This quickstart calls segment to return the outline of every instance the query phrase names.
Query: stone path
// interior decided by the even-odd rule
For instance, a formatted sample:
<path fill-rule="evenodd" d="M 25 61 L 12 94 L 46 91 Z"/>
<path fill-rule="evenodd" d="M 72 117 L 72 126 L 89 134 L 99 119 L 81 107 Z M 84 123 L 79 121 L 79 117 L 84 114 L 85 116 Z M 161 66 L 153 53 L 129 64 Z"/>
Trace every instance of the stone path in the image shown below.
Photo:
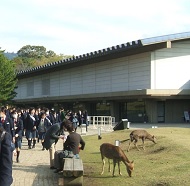
<path fill-rule="evenodd" d="M 49 151 L 46 150 L 42 151 L 42 148 L 41 143 L 37 143 L 35 149 L 28 149 L 26 137 L 23 137 L 22 150 L 21 148 L 20 157 L 20 163 L 16 163 L 16 157 L 13 157 L 13 184 L 10 186 L 55 186 L 59 185 L 59 179 L 63 176 L 61 175 L 53 172 L 55 171 L 49 168 Z M 89 127 L 87 132 L 86 135 L 90 135 L 97 134 L 98 136 L 98 131 L 92 127 Z M 62 140 L 59 140 L 56 146 L 57 150 L 59 150 L 63 148 L 63 144 Z M 77 131 L 80 135 L 82 131 L 79 127 Z M 101 132 L 105 132 L 107 131 L 103 131 Z"/>
<path fill-rule="evenodd" d="M 49 169 L 49 151 L 45 150 L 46 151 L 42 151 L 41 144 L 39 143 L 38 142 L 35 149 L 31 149 L 29 150 L 27 145 L 27 141 L 24 137 L 23 139 L 23 143 L 22 148 L 20 154 L 20 163 L 16 163 L 15 159 L 17 158 L 15 157 L 14 156 L 13 165 L 13 178 L 14 180 L 12 186 L 51 186 L 58 185 L 58 179 L 62 176 L 53 172 L 54 170 Z M 61 149 L 62 145 L 61 141 L 59 141 L 57 145 L 57 149 Z"/>

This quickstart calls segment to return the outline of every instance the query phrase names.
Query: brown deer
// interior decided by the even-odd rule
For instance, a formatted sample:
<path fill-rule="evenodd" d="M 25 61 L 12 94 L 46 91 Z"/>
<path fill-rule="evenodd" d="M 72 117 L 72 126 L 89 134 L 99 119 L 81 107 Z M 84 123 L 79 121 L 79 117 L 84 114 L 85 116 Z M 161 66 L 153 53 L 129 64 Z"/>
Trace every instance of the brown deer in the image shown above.
<path fill-rule="evenodd" d="M 134 144 L 139 151 L 140 151 L 140 150 L 137 145 L 138 140 L 141 139 L 142 139 L 143 147 L 144 151 L 145 149 L 144 143 L 145 139 L 147 139 L 151 141 L 156 144 L 156 140 L 155 136 L 150 134 L 145 130 L 139 129 L 140 130 L 135 130 L 130 133 L 130 139 L 125 140 L 121 141 L 121 143 L 125 141 L 126 141 L 130 140 L 128 149 L 126 150 L 129 151 L 130 147 L 132 142 L 134 142 Z"/>
<path fill-rule="evenodd" d="M 102 171 L 101 175 L 103 175 L 104 171 L 105 163 L 105 157 L 108 158 L 109 168 L 109 172 L 111 172 L 110 165 L 110 159 L 113 159 L 113 172 L 112 176 L 114 176 L 115 168 L 117 162 L 118 166 L 119 174 L 122 175 L 120 169 L 120 161 L 121 161 L 125 164 L 126 168 L 127 171 L 129 176 L 131 177 L 132 173 L 132 172 L 134 169 L 134 161 L 130 162 L 126 156 L 124 152 L 119 146 L 115 146 L 109 143 L 103 143 L 100 147 L 101 156 L 103 164 L 102 167 Z"/>

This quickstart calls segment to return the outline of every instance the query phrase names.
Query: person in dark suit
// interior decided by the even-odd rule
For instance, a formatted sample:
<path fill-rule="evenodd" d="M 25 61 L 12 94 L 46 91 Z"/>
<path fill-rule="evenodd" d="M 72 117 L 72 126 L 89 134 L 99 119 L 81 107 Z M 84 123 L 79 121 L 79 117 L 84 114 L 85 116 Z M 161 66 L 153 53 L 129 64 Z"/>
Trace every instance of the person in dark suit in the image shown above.
<path fill-rule="evenodd" d="M 22 141 L 23 127 L 24 129 L 23 125 L 23 121 L 21 115 L 21 111 L 22 110 L 18 109 L 16 110 L 12 113 L 13 115 L 14 120 L 15 136 L 15 140 L 16 156 L 16 162 L 19 163 L 19 160 L 20 152 L 22 144 Z"/>
<path fill-rule="evenodd" d="M 6 114 L 6 109 L 5 107 L 1 107 L 0 112 L 0 127 L 3 127 L 7 133 L 8 132 L 11 136 L 13 144 L 14 142 L 15 144 L 15 133 L 13 120 L 8 116 Z"/>
<path fill-rule="evenodd" d="M 59 119 L 58 115 L 55 110 L 51 110 L 52 118 L 52 124 L 58 123 L 59 121 Z"/>
<path fill-rule="evenodd" d="M 85 145 L 85 141 L 82 138 L 80 134 L 76 133 L 73 127 L 73 125 L 71 121 L 70 123 L 69 123 L 65 126 L 66 130 L 70 133 L 69 134 L 67 137 L 65 142 L 64 143 L 64 147 L 63 152 L 64 150 L 71 151 L 72 151 L 74 155 L 74 158 L 79 158 L 79 152 L 80 150 L 84 150 Z M 55 167 L 58 168 L 53 172 L 57 173 L 63 170 L 63 158 L 58 155 L 59 156 L 58 161 L 60 163 L 55 163 L 59 166 Z"/>
<path fill-rule="evenodd" d="M 0 186 L 9 186 L 11 185 L 13 181 L 12 174 L 12 156 L 11 143 L 12 139 L 11 135 L 7 132 L 5 131 L 3 127 L 0 127 Z"/>
<path fill-rule="evenodd" d="M 37 129 L 36 127 L 37 121 L 35 117 L 35 108 L 33 107 L 32 106 L 29 110 L 29 112 L 27 116 L 25 121 L 26 123 L 26 137 L 28 141 L 28 147 L 29 149 L 34 148 L 35 148 L 37 133 Z M 33 146 L 32 143 L 32 139 L 33 141 Z"/>
<path fill-rule="evenodd" d="M 42 111 L 39 117 L 40 118 L 37 123 L 37 127 L 39 138 L 40 141 L 41 139 L 42 147 L 43 147 L 42 150 L 45 150 L 44 145 L 44 140 L 46 132 L 52 125 L 52 124 L 48 118 L 47 119 L 45 111 Z"/>
<path fill-rule="evenodd" d="M 80 109 L 77 114 L 78 119 L 77 117 L 79 124 L 79 128 L 81 126 L 82 122 L 82 111 Z"/>
<path fill-rule="evenodd" d="M 69 121 L 65 119 L 63 122 L 52 125 L 47 131 L 45 136 L 44 143 L 44 145 L 43 143 L 45 149 L 48 150 L 49 150 L 50 158 L 50 169 L 55 169 L 54 164 L 54 156 L 56 149 L 56 143 L 57 143 L 59 139 L 64 139 L 64 128 L 68 123 Z M 61 134 L 63 135 L 60 135 Z"/>

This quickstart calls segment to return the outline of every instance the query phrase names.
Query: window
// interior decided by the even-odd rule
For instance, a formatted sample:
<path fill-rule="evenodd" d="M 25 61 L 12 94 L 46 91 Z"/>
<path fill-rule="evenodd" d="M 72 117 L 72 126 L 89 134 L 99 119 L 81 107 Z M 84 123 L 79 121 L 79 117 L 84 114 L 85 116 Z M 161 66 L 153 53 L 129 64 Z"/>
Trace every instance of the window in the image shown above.
<path fill-rule="evenodd" d="M 27 97 L 34 96 L 34 82 L 28 82 L 27 85 Z"/>
<path fill-rule="evenodd" d="M 105 101 L 101 102 L 96 104 L 96 112 L 97 116 L 110 116 L 111 115 L 110 108 L 110 103 Z"/>
<path fill-rule="evenodd" d="M 42 82 L 42 95 L 49 95 L 50 93 L 50 80 L 48 79 L 43 79 Z"/>
<path fill-rule="evenodd" d="M 131 102 L 127 102 L 127 119 L 132 122 L 144 122 L 145 116 L 145 102 L 143 101 L 129 101 Z"/>

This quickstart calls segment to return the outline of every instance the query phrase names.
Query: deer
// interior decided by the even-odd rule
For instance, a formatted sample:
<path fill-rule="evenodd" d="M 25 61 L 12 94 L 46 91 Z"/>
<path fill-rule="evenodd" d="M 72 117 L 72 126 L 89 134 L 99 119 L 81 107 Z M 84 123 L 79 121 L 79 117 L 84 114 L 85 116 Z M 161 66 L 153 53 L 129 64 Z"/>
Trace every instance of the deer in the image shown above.
<path fill-rule="evenodd" d="M 108 160 L 109 166 L 108 171 L 111 172 L 110 165 L 110 159 L 113 159 L 113 171 L 112 175 L 114 178 L 115 174 L 115 170 L 116 162 L 118 165 L 119 175 L 123 175 L 122 174 L 120 170 L 120 164 L 121 160 L 125 165 L 127 171 L 130 178 L 132 176 L 132 172 L 134 169 L 134 161 L 132 161 L 130 162 L 129 160 L 122 149 L 118 146 L 113 145 L 109 143 L 103 143 L 100 147 L 101 156 L 103 165 L 102 166 L 102 170 L 101 174 L 102 176 L 104 172 L 105 162 L 105 158 L 109 159 Z"/>
<path fill-rule="evenodd" d="M 138 129 L 139 130 L 135 130 L 130 133 L 130 139 L 124 140 L 120 142 L 122 143 L 126 141 L 130 140 L 129 145 L 127 151 L 129 152 L 130 147 L 132 142 L 134 142 L 134 144 L 139 151 L 140 151 L 140 150 L 137 145 L 138 140 L 141 139 L 142 139 L 143 146 L 143 150 L 145 150 L 144 142 L 146 138 L 147 139 L 151 141 L 156 144 L 157 143 L 156 141 L 156 137 L 153 135 L 149 134 L 146 130 Z"/>

